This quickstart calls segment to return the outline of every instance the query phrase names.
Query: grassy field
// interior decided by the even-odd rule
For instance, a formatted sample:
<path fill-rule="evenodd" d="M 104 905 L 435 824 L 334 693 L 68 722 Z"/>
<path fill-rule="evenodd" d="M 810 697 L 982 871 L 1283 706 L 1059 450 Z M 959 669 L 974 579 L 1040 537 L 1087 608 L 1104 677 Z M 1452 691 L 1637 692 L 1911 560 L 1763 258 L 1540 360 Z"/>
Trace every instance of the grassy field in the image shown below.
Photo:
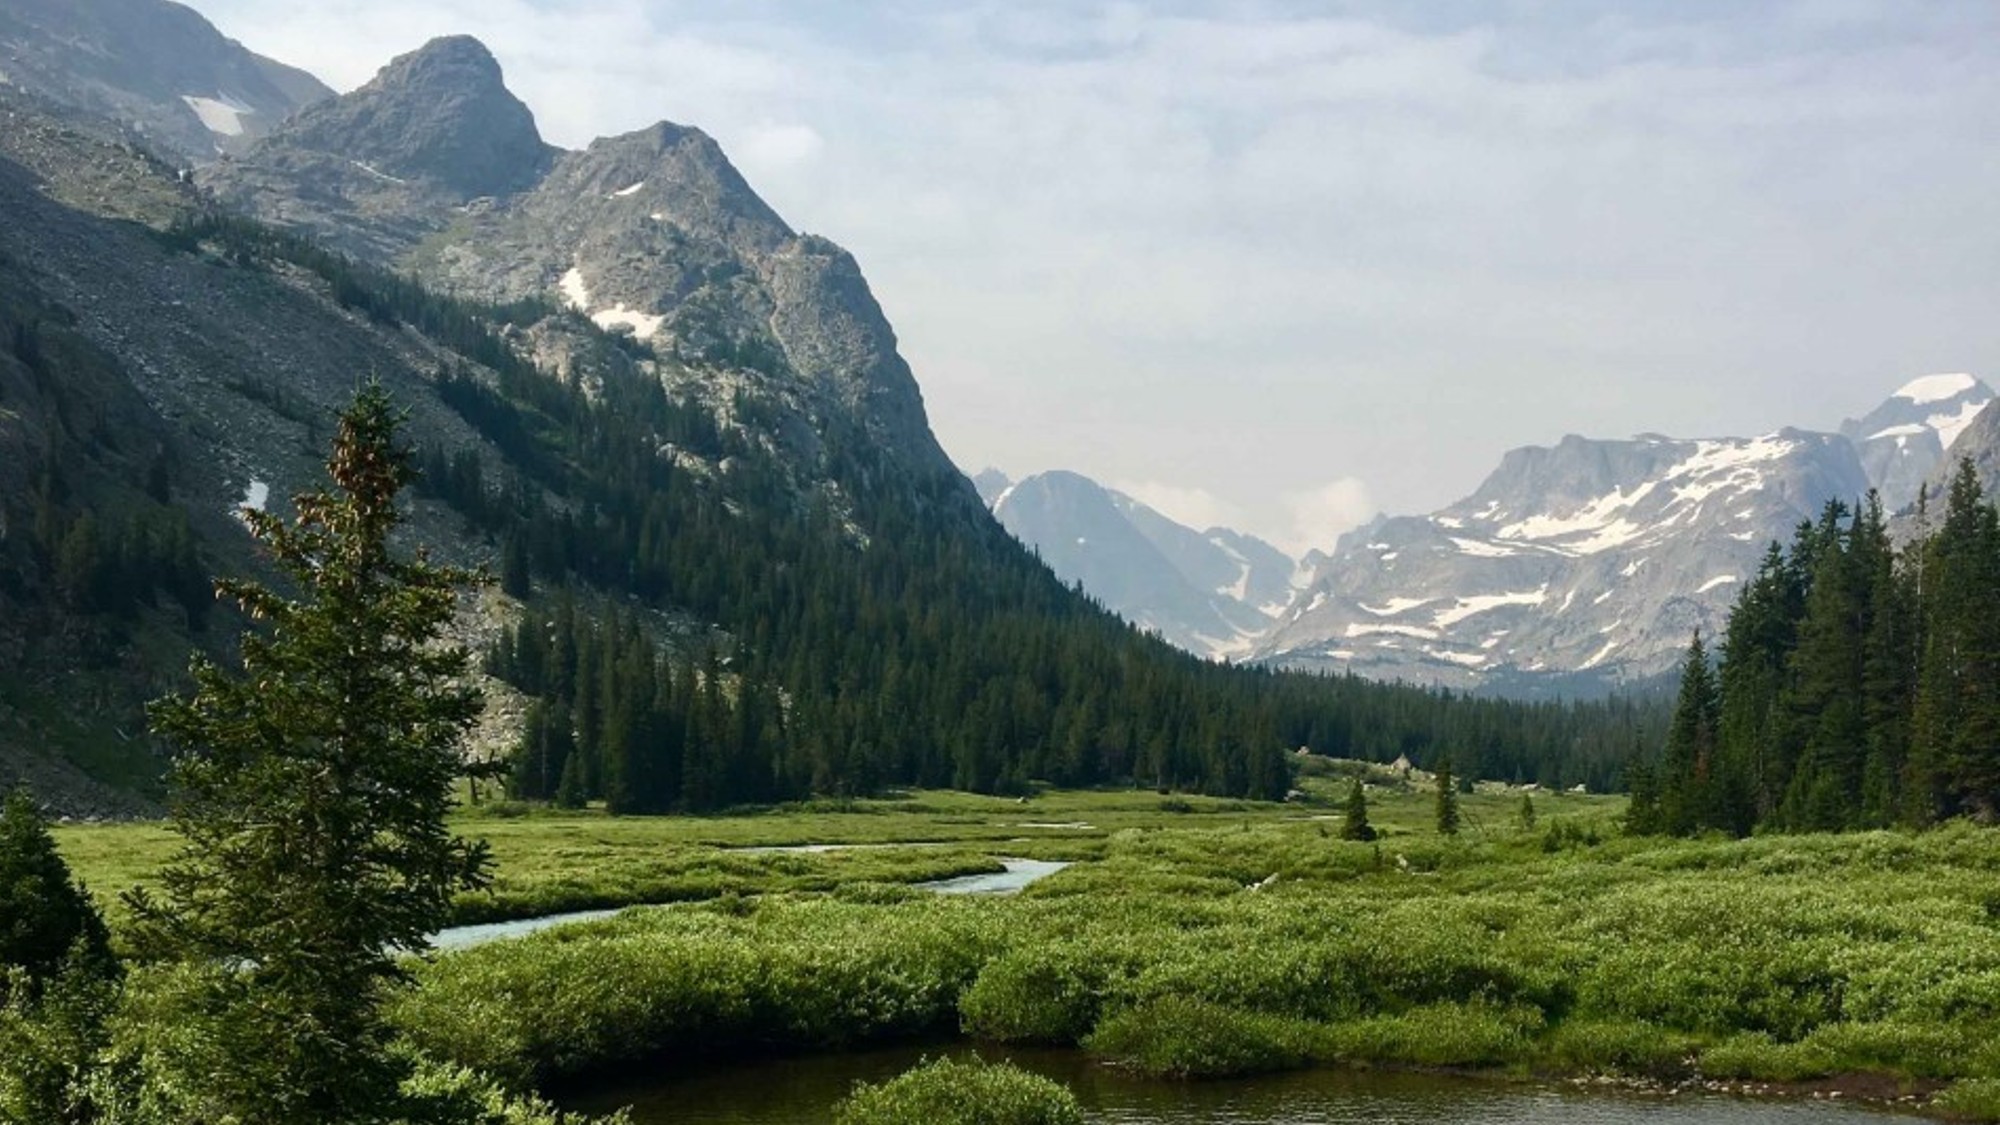
<path fill-rule="evenodd" d="M 1338 829 L 1337 796 L 1345 794 L 1328 763 L 1319 763 L 1302 782 L 1305 803 L 1270 804 L 1138 791 L 1052 792 L 1022 801 L 938 790 L 867 800 L 822 801 L 739 814 L 696 817 L 614 818 L 595 810 L 572 812 L 502 803 L 467 807 L 455 820 L 457 832 L 489 841 L 496 861 L 494 886 L 487 892 L 463 896 L 456 905 L 457 922 L 485 922 L 594 908 L 703 900 L 731 895 L 830 891 L 849 884 L 919 882 L 1000 869 L 993 856 L 1072 860 L 1099 859 L 1115 832 L 1136 828 L 1269 824 L 1309 820 Z M 122 891 L 146 883 L 172 855 L 178 839 L 157 823 L 60 825 L 56 837 L 73 869 L 116 920 Z M 1391 832 L 1429 832 L 1432 797 L 1382 772 L 1375 823 Z M 1488 793 L 1465 796 L 1469 838 L 1511 824 L 1520 798 Z M 1608 818 L 1620 805 L 1618 798 L 1544 794 L 1543 805 Z M 867 845 L 854 850 L 807 853 L 745 850 L 822 843 Z"/>
<path fill-rule="evenodd" d="M 1345 782 L 1319 763 L 1300 803 L 1248 804 L 1142 792 L 1049 793 L 1026 802 L 931 792 L 738 816 L 619 821 L 592 815 L 466 813 L 459 829 L 490 838 L 500 859 L 500 891 L 463 907 L 472 918 L 554 904 L 697 900 L 453 954 L 422 967 L 396 1018 L 422 1050 L 520 1085 L 549 1086 L 631 1066 L 696 1065 L 707 1054 L 810 1050 L 938 1034 L 1081 1045 L 1113 1064 L 1162 1075 L 1201 1076 L 1320 1064 L 1480 1068 L 1503 1072 L 1783 1083 L 1872 1076 L 1865 1086 L 1989 1120 L 2000 1107 L 2000 832 L 1961 824 L 1926 833 L 1681 841 L 1624 838 L 1615 831 L 1618 798 L 1536 793 L 1534 824 L 1523 821 L 1518 791 L 1464 796 L 1466 830 L 1454 839 L 1435 835 L 1427 789 L 1370 791 L 1377 843 L 1343 842 L 1336 810 Z M 100 893 L 142 879 L 167 840 L 154 827 L 65 828 L 63 845 Z M 944 899 L 903 884 L 991 864 L 1001 854 L 1076 861 L 1013 899 Z M 910 845 L 816 854 L 739 852 L 743 847 L 828 842 Z"/>

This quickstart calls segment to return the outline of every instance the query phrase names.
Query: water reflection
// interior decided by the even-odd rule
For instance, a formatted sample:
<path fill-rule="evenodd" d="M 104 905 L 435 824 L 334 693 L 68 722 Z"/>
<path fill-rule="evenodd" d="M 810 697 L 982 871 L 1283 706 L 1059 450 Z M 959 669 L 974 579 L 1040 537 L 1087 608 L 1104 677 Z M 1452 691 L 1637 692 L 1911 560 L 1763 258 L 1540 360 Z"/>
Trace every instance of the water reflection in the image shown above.
<path fill-rule="evenodd" d="M 1075 1051 L 986 1048 L 979 1051 L 987 1059 L 1006 1058 L 1067 1083 L 1079 1097 L 1091 1122 L 1105 1125 L 1599 1125 L 1909 1125 L 1914 1118 L 1835 1103 L 1755 1101 L 1703 1094 L 1655 1095 L 1580 1090 L 1566 1086 L 1531 1086 L 1439 1076 L 1320 1070 L 1225 1082 L 1177 1083 L 1139 1080 L 1102 1068 Z M 971 1047 L 953 1045 L 928 1049 L 905 1048 L 714 1067 L 702 1074 L 675 1078 L 638 1079 L 575 1094 L 564 1100 L 572 1108 L 601 1112 L 631 1104 L 636 1125 L 822 1125 L 856 1081 L 882 1081 L 929 1055 L 970 1053 Z"/>

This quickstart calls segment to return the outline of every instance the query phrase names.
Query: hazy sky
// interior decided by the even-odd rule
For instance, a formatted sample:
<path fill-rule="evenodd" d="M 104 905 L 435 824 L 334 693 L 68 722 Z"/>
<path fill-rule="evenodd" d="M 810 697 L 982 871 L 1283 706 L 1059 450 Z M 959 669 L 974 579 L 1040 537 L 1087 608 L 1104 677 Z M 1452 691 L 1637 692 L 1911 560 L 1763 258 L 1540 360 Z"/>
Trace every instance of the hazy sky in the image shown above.
<path fill-rule="evenodd" d="M 1425 511 L 1470 492 L 1506 448 L 1580 434 L 1749 434 L 1789 424 L 1826 428 L 1869 409 L 1911 375 L 1962 370 L 2000 377 L 2000 7 L 1989 0 L 1660 3 L 1477 2 L 1074 4 L 1034 0 L 744 3 L 582 0 L 193 0 L 228 34 L 347 90 L 432 35 L 466 31 L 490 45 L 550 140 L 568 147 L 665 118 L 707 129 L 790 223 L 853 249 L 897 330 L 946 449 L 966 470 L 1072 468 L 1137 494 L 1187 522 L 1228 522 L 1297 551 L 1375 513 Z"/>

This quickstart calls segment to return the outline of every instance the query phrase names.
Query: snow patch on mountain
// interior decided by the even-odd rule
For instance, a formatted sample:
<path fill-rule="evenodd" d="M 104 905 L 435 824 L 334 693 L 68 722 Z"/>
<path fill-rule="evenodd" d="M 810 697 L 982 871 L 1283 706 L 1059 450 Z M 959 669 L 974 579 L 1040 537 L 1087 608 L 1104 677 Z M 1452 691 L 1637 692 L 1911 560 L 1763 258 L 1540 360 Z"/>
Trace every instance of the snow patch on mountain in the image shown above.
<path fill-rule="evenodd" d="M 240 137 L 246 132 L 245 118 L 255 113 L 255 109 L 229 97 L 212 97 L 182 94 L 181 99 L 196 115 L 204 127 L 213 133 L 228 137 Z"/>
<path fill-rule="evenodd" d="M 1277 664 L 1470 687 L 1524 673 L 1594 673 L 1612 682 L 1669 671 L 1695 628 L 1715 631 L 1726 613 L 1737 576 L 1754 570 L 1764 542 L 1786 538 L 1829 497 L 1856 498 L 1869 486 L 1851 444 L 1837 436 L 1785 430 L 1753 438 L 1672 439 L 1651 434 L 1617 442 L 1569 436 L 1555 446 L 1515 449 L 1473 495 L 1429 516 L 1388 518 L 1350 535 L 1316 564 L 1314 580 L 1291 612 L 1258 642 L 1253 659 Z"/>
<path fill-rule="evenodd" d="M 1891 397 L 1906 400 L 1919 405 L 1948 400 L 1980 385 L 1980 381 L 1968 373 L 1951 373 L 1922 376 L 1912 380 L 1897 390 Z"/>
<path fill-rule="evenodd" d="M 1927 417 L 1925 424 L 1937 433 L 1944 448 L 1947 452 L 1984 406 L 1986 402 L 1964 402 L 1955 411 L 1933 414 Z"/>
<path fill-rule="evenodd" d="M 1544 584 L 1536 590 L 1528 592 L 1465 596 L 1457 598 L 1453 606 L 1437 613 L 1433 618 L 1434 625 L 1440 629 L 1445 629 L 1471 616 L 1509 605 L 1540 605 L 1547 599 L 1548 586 Z"/>
<path fill-rule="evenodd" d="M 640 339 L 652 337 L 664 326 L 667 317 L 634 309 L 622 302 L 607 308 L 592 310 L 592 296 L 580 268 L 572 267 L 559 280 L 558 289 L 567 305 L 582 313 L 601 328 L 608 330 L 628 328 Z"/>

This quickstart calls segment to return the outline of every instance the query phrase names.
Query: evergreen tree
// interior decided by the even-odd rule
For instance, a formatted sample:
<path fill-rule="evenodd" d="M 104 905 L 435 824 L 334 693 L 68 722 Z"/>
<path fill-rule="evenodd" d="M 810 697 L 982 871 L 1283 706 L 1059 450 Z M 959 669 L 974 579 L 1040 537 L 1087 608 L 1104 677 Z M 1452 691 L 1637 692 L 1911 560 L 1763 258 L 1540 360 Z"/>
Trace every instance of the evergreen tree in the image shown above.
<path fill-rule="evenodd" d="M 1346 801 L 1342 837 L 1347 840 L 1366 842 L 1374 840 L 1378 834 L 1368 821 L 1368 807 L 1362 780 L 1357 777 L 1353 781 Z"/>
<path fill-rule="evenodd" d="M 1536 810 L 1530 794 L 1524 793 L 1517 817 L 1523 831 L 1533 831 L 1536 825 L 1537 817 Z"/>
<path fill-rule="evenodd" d="M 1660 806 L 1660 789 L 1654 768 L 1649 764 L 1636 760 L 1628 767 L 1627 776 L 1630 796 L 1624 818 L 1624 832 L 1636 836 L 1653 835 L 1665 832 L 1665 827 Z"/>
<path fill-rule="evenodd" d="M 1911 754 L 1920 819 L 1970 812 L 1989 819 L 2000 813 L 2000 595 L 2000 515 L 1985 501 L 1971 460 L 1962 459 L 1949 490 L 1944 518 L 1925 552 L 1922 593 L 1923 647 L 1915 706 Z"/>
<path fill-rule="evenodd" d="M 143 949 L 180 960 L 191 983 L 180 1018 L 186 1026 L 145 1068 L 176 1120 L 257 1123 L 384 1121 L 410 1110 L 399 1088 L 409 1064 L 391 1053 L 383 1001 L 404 976 L 397 959 L 445 924 L 454 893 L 484 884 L 485 848 L 453 837 L 444 823 L 456 781 L 465 771 L 458 744 L 479 707 L 476 692 L 459 684 L 465 653 L 435 644 L 467 574 L 390 554 L 398 494 L 414 475 L 409 455 L 394 441 L 401 418 L 383 389 L 371 382 L 341 416 L 327 469 L 334 489 L 298 496 L 294 524 L 252 511 L 244 516 L 297 592 L 296 599 L 245 580 L 217 584 L 266 630 L 244 636 L 240 675 L 196 657 L 193 695 L 164 699 L 154 707 L 155 728 L 180 749 L 172 770 L 174 828 L 186 842 L 162 876 L 163 897 L 129 896 Z"/>
<path fill-rule="evenodd" d="M 531 594 L 531 566 L 526 539 L 516 535 L 510 535 L 503 542 L 501 554 L 500 584 L 504 593 L 516 598 L 525 599 Z"/>
<path fill-rule="evenodd" d="M 1662 762 L 1660 817 L 1662 829 L 1671 834 L 1686 834 L 1704 827 L 1720 826 L 1716 814 L 1713 770 L 1717 743 L 1719 700 L 1706 650 L 1697 630 L 1680 668 L 1680 688 Z"/>
<path fill-rule="evenodd" d="M 1895 822 L 1904 808 L 1902 787 L 1908 760 L 1910 717 L 1914 704 L 1918 654 L 1918 625 L 1914 581 L 1900 564 L 1889 536 L 1879 497 L 1872 492 L 1853 533 L 1858 569 L 1867 586 L 1868 619 L 1862 639 L 1860 702 L 1864 742 L 1858 814 L 1853 823 L 1868 827 L 1883 827 Z"/>
<path fill-rule="evenodd" d="M 1868 629 L 1872 568 L 1862 557 L 1864 550 L 1886 549 L 1886 541 L 1857 547 L 1862 528 L 1841 529 L 1846 507 L 1832 502 L 1821 524 L 1829 530 L 1822 540 L 1795 647 L 1789 661 L 1790 680 L 1782 702 L 1791 716 L 1786 730 L 1797 740 L 1789 757 L 1795 762 L 1781 812 L 1783 822 L 1795 828 L 1826 831 L 1843 829 L 1858 817 L 1866 734 L 1862 695 L 1863 640 Z"/>
<path fill-rule="evenodd" d="M 110 950 L 104 921 L 85 891 L 73 878 L 27 791 L 15 790 L 0 807 L 0 1125 L 79 1125 L 98 1117 L 87 1090 L 98 1059 L 108 1041 L 106 1021 L 114 1005 L 121 970 Z"/>
<path fill-rule="evenodd" d="M 1458 803 L 1458 795 L 1450 762 L 1446 760 L 1439 763 L 1436 779 L 1435 818 L 1437 830 L 1441 835 L 1454 836 L 1459 832 L 1461 815 Z"/>
<path fill-rule="evenodd" d="M 31 991 L 55 976 L 76 951 L 91 972 L 108 977 L 117 971 L 104 921 L 83 887 L 74 880 L 32 798 L 25 789 L 15 789 L 0 806 L 0 968 L 22 969 L 22 979 Z M 0 978 L 0 1001 L 11 993 L 4 978 Z"/>
<path fill-rule="evenodd" d="M 1717 682 L 1720 705 L 1718 720 L 1718 767 L 1722 783 L 1721 803 L 1724 826 L 1734 834 L 1746 835 L 1754 824 L 1774 813 L 1790 779 L 1780 765 L 1777 712 L 1803 606 L 1803 593 L 1780 545 L 1772 542 L 1755 576 L 1742 589 L 1726 625 Z"/>

